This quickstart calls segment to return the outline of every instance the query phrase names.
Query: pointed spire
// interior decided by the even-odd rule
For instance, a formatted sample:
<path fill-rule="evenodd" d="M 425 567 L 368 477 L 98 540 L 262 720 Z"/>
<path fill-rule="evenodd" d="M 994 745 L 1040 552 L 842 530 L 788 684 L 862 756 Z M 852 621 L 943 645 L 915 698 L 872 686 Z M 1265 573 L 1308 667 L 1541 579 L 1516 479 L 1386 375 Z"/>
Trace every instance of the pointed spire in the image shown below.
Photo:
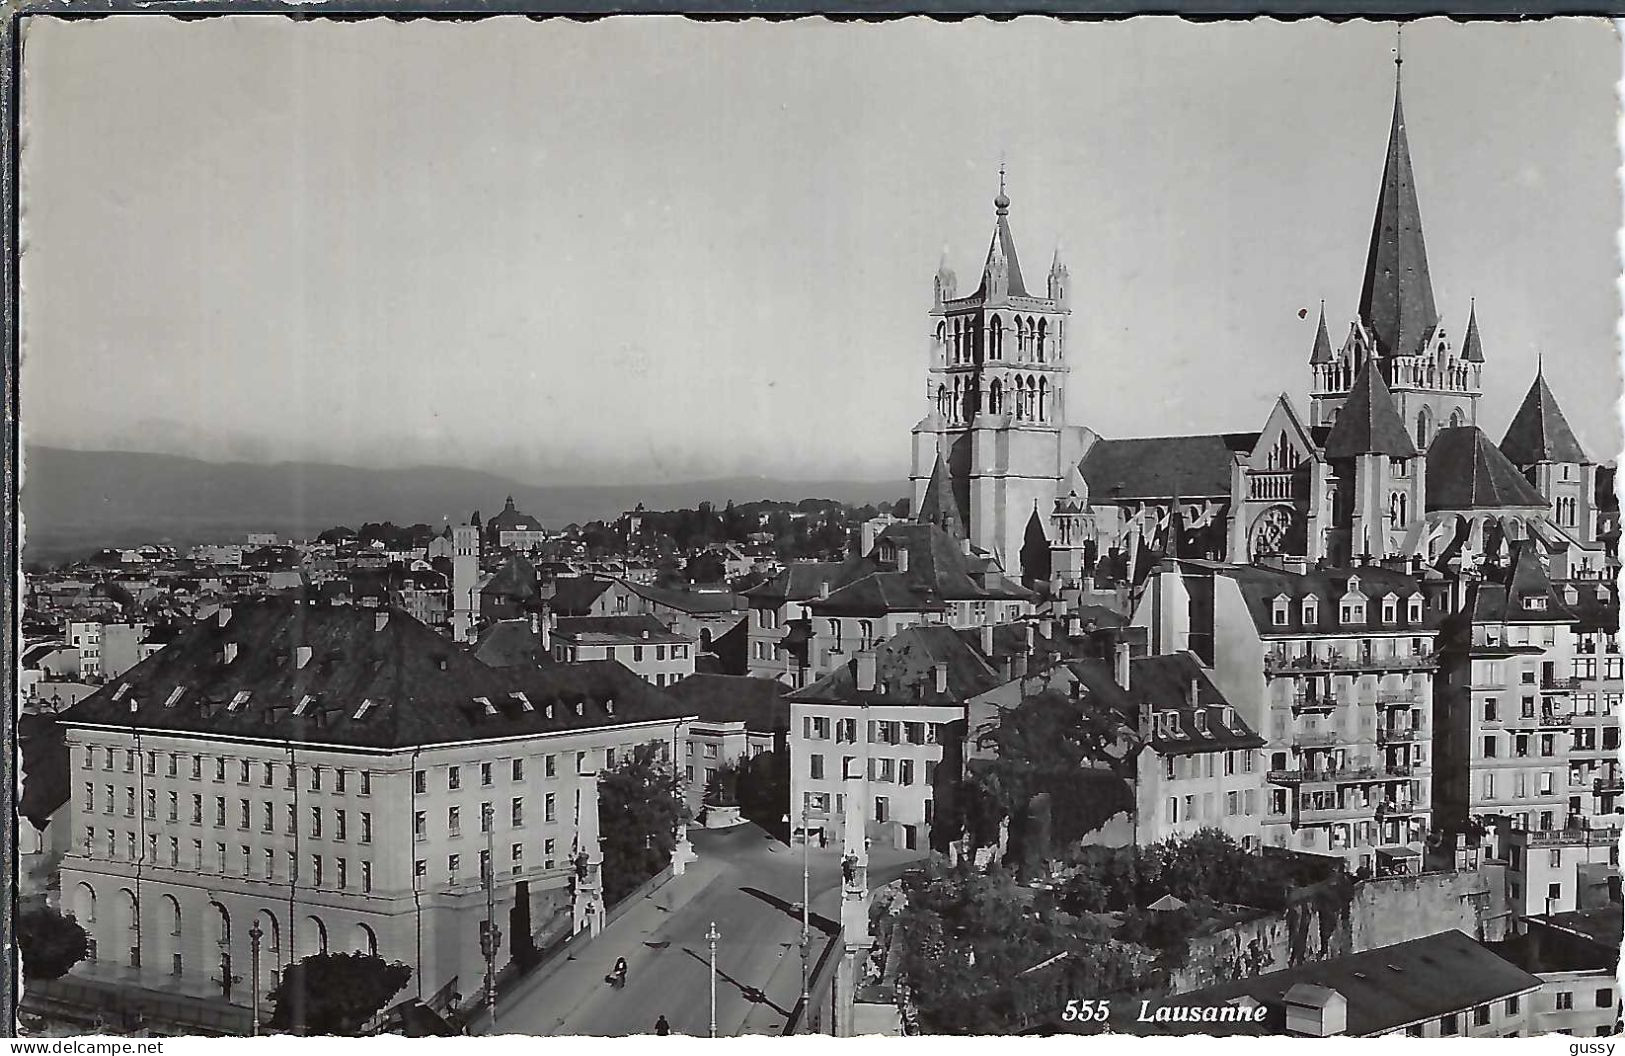
<path fill-rule="evenodd" d="M 1324 445 L 1325 457 L 1334 459 L 1354 457 L 1363 454 L 1384 454 L 1394 458 L 1413 458 L 1419 453 L 1408 435 L 1375 359 L 1368 359 L 1363 370 L 1338 414 Z"/>
<path fill-rule="evenodd" d="M 986 297 L 994 287 L 994 274 L 1002 272 L 1004 279 L 1002 292 L 1012 297 L 1028 297 L 1008 222 L 1010 200 L 1005 191 L 1005 170 L 1001 160 L 999 193 L 994 200 L 996 221 L 979 292 Z"/>
<path fill-rule="evenodd" d="M 1438 323 L 1428 266 L 1402 104 L 1400 73 L 1402 58 L 1396 51 L 1396 80 L 1391 128 L 1359 306 L 1360 317 L 1375 338 L 1380 356 L 1418 355 Z"/>
<path fill-rule="evenodd" d="M 1483 364 L 1484 360 L 1476 317 L 1476 298 L 1470 304 L 1470 313 L 1462 348 L 1462 357 L 1464 361 Z"/>
<path fill-rule="evenodd" d="M 1169 567 L 1180 558 L 1180 538 L 1184 529 L 1184 522 L 1181 498 L 1176 494 L 1171 505 L 1161 558 L 1164 565 Z"/>
<path fill-rule="evenodd" d="M 1332 363 L 1333 357 L 1326 322 L 1324 306 L 1322 299 L 1316 335 L 1314 341 L 1311 358 L 1311 365 L 1319 365 Z"/>
<path fill-rule="evenodd" d="M 953 495 L 951 477 L 943 447 L 939 445 L 936 462 L 921 502 L 921 507 L 915 518 L 917 523 L 933 524 L 955 539 L 963 539 L 966 535 L 965 527 Z"/>
<path fill-rule="evenodd" d="M 1537 375 L 1523 402 L 1516 413 L 1500 446 L 1501 451 L 1515 466 L 1526 467 L 1545 462 L 1585 463 L 1589 461 L 1545 380 L 1542 372 L 1537 371 Z"/>

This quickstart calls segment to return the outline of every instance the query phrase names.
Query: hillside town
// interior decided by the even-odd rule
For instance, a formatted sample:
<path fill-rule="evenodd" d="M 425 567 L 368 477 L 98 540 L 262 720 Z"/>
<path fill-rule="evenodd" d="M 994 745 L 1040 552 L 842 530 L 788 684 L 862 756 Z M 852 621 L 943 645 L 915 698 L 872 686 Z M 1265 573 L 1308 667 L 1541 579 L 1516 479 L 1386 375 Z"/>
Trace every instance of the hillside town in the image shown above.
<path fill-rule="evenodd" d="M 1492 314 L 1458 295 L 1466 278 L 1429 273 L 1421 200 L 1461 189 L 1415 185 L 1398 78 L 1386 140 L 1356 146 L 1378 189 L 1360 290 L 1328 290 L 1328 308 L 1268 416 L 1219 434 L 1109 437 L 1074 419 L 1076 280 L 1059 250 L 1042 274 L 1017 249 L 1042 221 L 1022 219 L 1008 174 L 999 172 L 988 248 L 962 281 L 947 259 L 932 278 L 908 493 L 889 506 L 743 501 L 563 526 L 500 495 L 452 525 L 338 525 L 308 540 L 254 534 L 180 550 L 155 543 L 34 569 L 25 584 L 21 689 L 23 900 L 42 948 L 81 945 L 27 989 L 23 1024 L 36 1033 L 570 1035 L 1218 1033 L 1374 1037 L 1608 1036 L 1619 1032 L 1621 718 L 1625 663 L 1619 641 L 1619 512 L 1611 454 L 1581 445 L 1549 380 L 1499 368 Z M 1481 397 L 1498 388 L 1525 393 L 1509 421 L 1480 416 Z M 337 978 L 377 996 L 352 1008 L 321 992 Z M 883 428 L 901 451 L 906 420 Z"/>

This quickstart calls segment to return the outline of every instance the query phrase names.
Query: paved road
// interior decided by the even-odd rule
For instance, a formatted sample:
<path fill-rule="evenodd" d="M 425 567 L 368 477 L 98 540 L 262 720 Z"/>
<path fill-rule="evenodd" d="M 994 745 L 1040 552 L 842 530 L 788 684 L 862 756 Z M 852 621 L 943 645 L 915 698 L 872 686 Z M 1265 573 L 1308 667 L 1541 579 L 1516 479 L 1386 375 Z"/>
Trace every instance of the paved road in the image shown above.
<path fill-rule="evenodd" d="M 678 878 L 628 910 L 593 943 L 556 970 L 521 982 L 498 1002 L 497 1032 L 548 1035 L 622 1036 L 652 1033 L 657 1017 L 665 1015 L 674 1033 L 702 1036 L 709 1034 L 709 927 L 714 921 L 720 936 L 717 949 L 717 1034 L 781 1034 L 801 994 L 800 958 L 802 851 L 780 843 L 752 824 L 723 831 L 694 830 L 693 842 L 700 859 Z M 830 940 L 839 899 L 839 851 L 813 848 L 808 855 L 812 901 L 812 965 Z M 876 849 L 871 856 L 871 884 L 878 885 L 896 877 L 919 853 Z M 603 981 L 618 956 L 628 959 L 628 985 L 618 990 Z"/>

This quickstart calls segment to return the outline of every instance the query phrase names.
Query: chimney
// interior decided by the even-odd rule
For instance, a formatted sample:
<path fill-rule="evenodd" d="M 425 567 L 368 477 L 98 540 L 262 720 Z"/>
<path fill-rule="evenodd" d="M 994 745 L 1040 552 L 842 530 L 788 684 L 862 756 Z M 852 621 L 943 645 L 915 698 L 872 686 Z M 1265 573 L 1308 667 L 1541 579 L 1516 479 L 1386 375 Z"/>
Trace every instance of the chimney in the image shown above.
<path fill-rule="evenodd" d="M 1198 706 L 1200 698 L 1199 692 L 1200 686 L 1200 680 L 1193 676 L 1189 682 L 1188 693 L 1188 705 L 1194 708 Z"/>
<path fill-rule="evenodd" d="M 980 627 L 981 637 L 981 650 L 985 659 L 992 659 L 994 651 L 994 628 L 990 623 Z"/>
<path fill-rule="evenodd" d="M 382 632 L 388 624 L 389 618 L 389 614 L 387 610 L 380 610 L 374 613 L 374 628 L 375 632 Z"/>
<path fill-rule="evenodd" d="M 940 695 L 948 692 L 948 663 L 939 661 L 933 665 L 935 691 Z"/>
<path fill-rule="evenodd" d="M 1028 622 L 1024 624 L 1026 639 L 1026 650 L 1029 654 L 1034 651 L 1036 647 L 1036 628 L 1033 622 Z"/>
<path fill-rule="evenodd" d="M 822 599 L 828 599 L 830 592 L 830 585 L 828 580 L 821 580 L 819 586 L 819 597 Z"/>
<path fill-rule="evenodd" d="M 223 662 L 228 665 L 235 660 L 238 650 L 238 644 L 235 642 L 226 642 L 223 647 Z"/>
<path fill-rule="evenodd" d="M 876 687 L 877 667 L 875 654 L 868 649 L 857 653 L 855 659 L 856 669 L 855 673 L 856 689 L 861 692 L 873 692 Z"/>
<path fill-rule="evenodd" d="M 228 625 L 232 617 L 232 609 L 226 606 L 222 606 L 217 610 L 218 626 L 222 628 Z"/>
<path fill-rule="evenodd" d="M 1081 636 L 1083 632 L 1082 621 L 1080 616 L 1075 613 L 1067 614 L 1066 621 L 1066 636 L 1070 638 L 1076 638 Z"/>
<path fill-rule="evenodd" d="M 1127 692 L 1130 688 L 1130 645 L 1126 642 L 1118 642 L 1115 647 L 1114 660 L 1116 680 L 1121 688 Z"/>
<path fill-rule="evenodd" d="M 295 669 L 303 669 L 309 662 L 312 656 L 312 650 L 310 646 L 306 645 L 297 646 L 294 652 Z"/>
<path fill-rule="evenodd" d="M 966 537 L 961 540 L 961 548 L 963 556 L 971 556 L 972 548 L 970 538 Z"/>
<path fill-rule="evenodd" d="M 1053 637 L 1053 619 L 1046 617 L 1039 622 L 1039 631 L 1042 637 L 1048 639 Z"/>
<path fill-rule="evenodd" d="M 1001 662 L 1001 666 L 1002 682 L 1007 683 L 1013 680 L 1014 676 L 1014 670 L 1013 657 L 1006 655 Z"/>

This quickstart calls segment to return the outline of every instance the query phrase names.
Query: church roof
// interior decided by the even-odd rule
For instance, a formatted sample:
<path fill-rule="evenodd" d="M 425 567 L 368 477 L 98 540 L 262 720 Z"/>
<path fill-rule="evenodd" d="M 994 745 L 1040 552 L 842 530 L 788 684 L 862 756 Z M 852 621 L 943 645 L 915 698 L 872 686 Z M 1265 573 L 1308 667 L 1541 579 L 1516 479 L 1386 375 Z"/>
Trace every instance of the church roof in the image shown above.
<path fill-rule="evenodd" d="M 507 497 L 503 511 L 491 518 L 488 527 L 492 532 L 509 531 L 542 531 L 542 525 L 537 519 L 527 514 L 517 511 L 512 495 Z"/>
<path fill-rule="evenodd" d="M 1008 223 L 1009 200 L 1001 188 L 1000 195 L 995 199 L 996 221 L 979 293 L 985 296 L 995 261 L 1003 261 L 1006 270 L 1008 297 L 1023 298 L 1030 296 L 1025 287 L 1014 241 Z"/>
<path fill-rule="evenodd" d="M 1381 356 L 1419 355 L 1438 322 L 1428 266 L 1397 75 L 1392 123 L 1359 306 L 1359 315 L 1375 338 Z"/>
<path fill-rule="evenodd" d="M 1429 448 L 1426 465 L 1426 496 L 1428 510 L 1458 510 L 1515 507 L 1546 507 L 1548 503 L 1477 426 L 1459 426 L 1440 429 Z"/>
<path fill-rule="evenodd" d="M 1368 358 L 1365 367 L 1336 418 L 1324 446 L 1325 457 L 1338 459 L 1373 453 L 1399 458 L 1413 457 L 1418 454 L 1395 407 L 1392 395 L 1381 375 L 1374 358 Z"/>
<path fill-rule="evenodd" d="M 1470 309 L 1470 313 L 1462 349 L 1462 357 L 1466 362 L 1483 363 L 1484 359 L 1476 316 L 1476 303 Z"/>
<path fill-rule="evenodd" d="M 1186 499 L 1229 498 L 1234 456 L 1250 452 L 1257 442 L 1258 432 L 1185 436 L 1098 440 L 1091 446 L 1077 468 L 1087 484 L 1091 501 L 1096 504 L 1145 499 L 1164 499 L 1176 495 Z"/>
<path fill-rule="evenodd" d="M 498 571 L 481 589 L 482 596 L 511 598 L 517 601 L 535 598 L 538 594 L 538 577 L 534 566 L 521 555 L 510 555 Z"/>
<path fill-rule="evenodd" d="M 1542 462 L 1584 463 L 1588 460 L 1541 372 L 1537 376 L 1513 419 L 1500 446 L 1501 450 L 1514 465 L 1527 466 Z"/>
<path fill-rule="evenodd" d="M 1319 318 L 1310 361 L 1311 365 L 1318 365 L 1332 362 L 1333 357 L 1326 325 L 1324 306 L 1322 302 Z"/>
<path fill-rule="evenodd" d="M 915 519 L 918 523 L 935 525 L 952 538 L 964 538 L 966 534 L 964 523 L 952 493 L 951 479 L 943 449 L 939 446 L 935 465 L 922 499 L 921 506 Z"/>

